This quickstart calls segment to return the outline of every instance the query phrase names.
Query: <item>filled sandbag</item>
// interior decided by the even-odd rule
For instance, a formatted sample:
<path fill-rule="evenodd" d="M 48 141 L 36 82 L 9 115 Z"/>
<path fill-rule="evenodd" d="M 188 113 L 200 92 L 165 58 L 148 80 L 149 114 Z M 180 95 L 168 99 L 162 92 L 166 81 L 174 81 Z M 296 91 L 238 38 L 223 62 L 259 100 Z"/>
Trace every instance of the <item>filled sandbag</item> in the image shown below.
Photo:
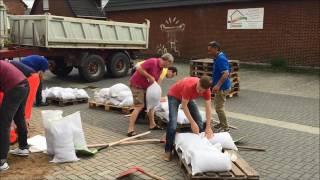
<path fill-rule="evenodd" d="M 66 121 L 68 119 L 62 119 L 58 121 L 53 121 L 50 128 L 53 135 L 54 140 L 53 144 L 54 152 L 54 157 L 52 161 L 50 162 L 59 163 L 72 162 L 77 161 L 79 160 L 76 155 L 73 139 L 74 138 L 73 133 L 72 126 L 70 122 Z"/>
<path fill-rule="evenodd" d="M 214 133 L 214 136 L 210 139 L 209 140 L 210 143 L 215 144 L 220 143 L 224 149 L 238 150 L 238 149 L 234 142 L 232 137 L 231 137 L 230 133 L 226 132 L 223 132 L 219 133 Z M 205 134 L 203 133 L 201 133 L 201 136 L 205 136 Z"/>
<path fill-rule="evenodd" d="M 73 92 L 74 90 L 74 94 L 76 98 L 89 98 L 89 96 L 87 92 L 83 89 L 74 89 Z"/>
<path fill-rule="evenodd" d="M 160 104 L 161 94 L 162 94 L 161 89 L 161 87 L 157 84 L 159 83 L 155 82 L 150 86 L 149 86 L 146 92 L 146 99 L 147 107 L 147 111 L 149 111 L 149 110 L 154 108 Z"/>
<path fill-rule="evenodd" d="M 80 112 L 79 111 L 75 113 L 74 113 L 63 118 L 62 120 L 70 123 L 73 135 L 73 140 L 74 146 L 76 150 L 86 150 L 88 149 L 87 146 L 83 130 L 82 125 Z"/>
<path fill-rule="evenodd" d="M 111 94 L 110 96 L 110 88 L 105 88 L 101 89 L 98 93 L 98 96 L 102 98 L 107 98 L 105 99 L 110 98 Z"/>
<path fill-rule="evenodd" d="M 123 92 L 119 92 L 117 96 L 115 98 L 120 101 L 122 101 L 129 97 L 133 97 L 132 92 L 130 91 L 121 91 Z"/>
<path fill-rule="evenodd" d="M 118 105 L 122 107 L 128 106 L 132 106 L 133 104 L 133 96 L 129 96 L 127 97 L 123 100 L 122 101 L 122 102 Z"/>
<path fill-rule="evenodd" d="M 111 97 L 115 97 L 119 96 L 119 93 L 123 91 L 130 91 L 130 88 L 126 85 L 121 83 L 117 83 L 119 84 L 116 84 L 110 87 L 110 95 Z"/>
<path fill-rule="evenodd" d="M 54 121 L 58 121 L 62 119 L 63 117 L 62 118 L 63 111 L 59 110 L 44 110 L 46 111 L 41 111 L 43 125 L 45 133 L 45 136 L 47 144 L 47 153 L 51 155 L 55 154 L 54 153 L 54 136 L 52 131 L 51 130 L 52 122 Z"/>
<path fill-rule="evenodd" d="M 211 151 L 207 149 L 198 149 L 198 147 L 196 151 L 192 151 L 190 155 L 191 157 L 192 176 L 193 175 L 195 175 L 199 173 L 210 172 L 223 172 L 230 171 L 232 167 L 232 162 L 229 156 L 221 152 L 215 151 Z"/>

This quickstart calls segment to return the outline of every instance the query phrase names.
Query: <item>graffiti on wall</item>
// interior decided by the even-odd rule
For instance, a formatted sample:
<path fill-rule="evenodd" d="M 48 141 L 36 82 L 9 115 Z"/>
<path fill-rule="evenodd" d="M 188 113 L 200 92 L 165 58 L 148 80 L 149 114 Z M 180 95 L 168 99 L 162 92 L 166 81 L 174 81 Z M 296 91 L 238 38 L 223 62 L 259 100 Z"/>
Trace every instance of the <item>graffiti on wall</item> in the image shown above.
<path fill-rule="evenodd" d="M 159 54 L 163 54 L 168 52 L 178 56 L 182 55 L 181 54 L 178 48 L 178 44 L 177 35 L 179 32 L 183 32 L 185 29 L 186 25 L 179 20 L 175 17 L 173 18 L 169 17 L 164 23 L 160 25 L 160 28 L 162 32 L 166 33 L 166 42 L 163 44 L 159 44 L 157 47 L 157 53 Z"/>

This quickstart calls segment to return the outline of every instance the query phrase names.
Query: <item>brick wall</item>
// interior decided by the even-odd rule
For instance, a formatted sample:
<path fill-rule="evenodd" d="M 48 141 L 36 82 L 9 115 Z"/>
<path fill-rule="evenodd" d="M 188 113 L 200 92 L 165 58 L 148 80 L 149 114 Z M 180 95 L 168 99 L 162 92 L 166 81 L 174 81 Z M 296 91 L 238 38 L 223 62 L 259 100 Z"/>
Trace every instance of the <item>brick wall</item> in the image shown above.
<path fill-rule="evenodd" d="M 151 20 L 150 41 L 150 49 L 145 53 L 152 54 L 156 54 L 161 49 L 159 45 L 164 44 L 169 49 L 168 38 L 167 34 L 160 29 L 160 25 L 170 18 L 171 22 L 175 18 L 178 25 L 185 24 L 184 32 L 176 32 L 177 48 L 180 52 L 180 56 L 184 58 L 200 58 L 207 57 L 207 43 L 212 40 L 216 40 L 221 43 L 223 51 L 228 55 L 230 59 L 238 59 L 244 62 L 268 62 L 272 59 L 279 57 L 286 59 L 290 65 L 305 66 L 320 66 L 319 39 L 319 1 L 315 0 L 288 0 L 276 1 L 272 0 L 270 1 L 263 1 L 236 3 L 216 4 L 199 6 L 153 9 L 112 12 L 107 12 L 108 18 L 116 21 L 135 22 L 141 23 L 146 19 Z M 264 30 L 227 30 L 227 13 L 228 9 L 252 8 L 264 7 Z"/>
<path fill-rule="evenodd" d="M 3 1 L 7 8 L 8 12 L 8 14 L 15 15 L 24 15 L 25 13 L 25 9 L 26 11 L 24 4 L 21 0 L 5 0 Z"/>
<path fill-rule="evenodd" d="M 49 0 L 49 11 L 52 15 L 65 16 L 71 17 L 75 17 L 71 9 L 66 1 L 67 0 Z M 33 8 L 30 14 L 44 14 L 43 7 L 43 1 L 41 0 L 36 0 Z"/>

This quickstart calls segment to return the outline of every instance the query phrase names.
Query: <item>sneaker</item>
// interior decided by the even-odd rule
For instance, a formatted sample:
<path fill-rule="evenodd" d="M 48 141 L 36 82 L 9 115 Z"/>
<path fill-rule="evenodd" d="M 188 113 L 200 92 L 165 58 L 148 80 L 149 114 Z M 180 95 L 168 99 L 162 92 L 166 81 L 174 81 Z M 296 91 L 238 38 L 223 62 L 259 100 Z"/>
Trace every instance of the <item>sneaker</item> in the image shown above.
<path fill-rule="evenodd" d="M 165 161 L 167 161 L 167 162 L 171 161 L 172 155 L 172 153 L 170 152 L 165 152 L 165 154 L 164 154 L 162 159 Z"/>
<path fill-rule="evenodd" d="M 28 149 L 23 149 L 23 150 L 19 148 L 15 148 L 17 149 L 11 150 L 10 149 L 9 153 L 14 155 L 21 156 L 28 156 L 30 153 Z"/>
<path fill-rule="evenodd" d="M 5 161 L 1 162 L 3 161 L 0 161 L 0 171 L 4 171 L 9 169 L 9 166 L 7 162 Z"/>

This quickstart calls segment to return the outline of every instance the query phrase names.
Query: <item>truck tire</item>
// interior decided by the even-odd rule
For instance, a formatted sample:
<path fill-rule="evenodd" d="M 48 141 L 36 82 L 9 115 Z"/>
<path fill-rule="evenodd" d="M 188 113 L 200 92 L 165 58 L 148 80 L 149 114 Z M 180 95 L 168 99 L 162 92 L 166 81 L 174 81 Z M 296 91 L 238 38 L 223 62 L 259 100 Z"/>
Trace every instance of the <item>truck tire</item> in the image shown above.
<path fill-rule="evenodd" d="M 71 73 L 73 69 L 73 66 L 67 66 L 67 64 L 62 60 L 53 60 L 55 61 L 50 61 L 49 64 L 50 64 L 50 68 L 49 68 L 52 73 L 59 77 L 65 77 Z"/>
<path fill-rule="evenodd" d="M 93 82 L 98 81 L 102 79 L 106 71 L 105 67 L 105 63 L 102 57 L 98 55 L 89 55 L 84 59 L 79 68 L 79 72 L 81 77 L 85 79 L 85 80 L 89 82 Z"/>
<path fill-rule="evenodd" d="M 130 59 L 128 55 L 122 52 L 120 52 L 113 54 L 110 60 L 109 58 L 107 69 L 108 67 L 108 72 L 110 73 L 112 77 L 122 77 L 127 75 L 130 68 Z"/>

